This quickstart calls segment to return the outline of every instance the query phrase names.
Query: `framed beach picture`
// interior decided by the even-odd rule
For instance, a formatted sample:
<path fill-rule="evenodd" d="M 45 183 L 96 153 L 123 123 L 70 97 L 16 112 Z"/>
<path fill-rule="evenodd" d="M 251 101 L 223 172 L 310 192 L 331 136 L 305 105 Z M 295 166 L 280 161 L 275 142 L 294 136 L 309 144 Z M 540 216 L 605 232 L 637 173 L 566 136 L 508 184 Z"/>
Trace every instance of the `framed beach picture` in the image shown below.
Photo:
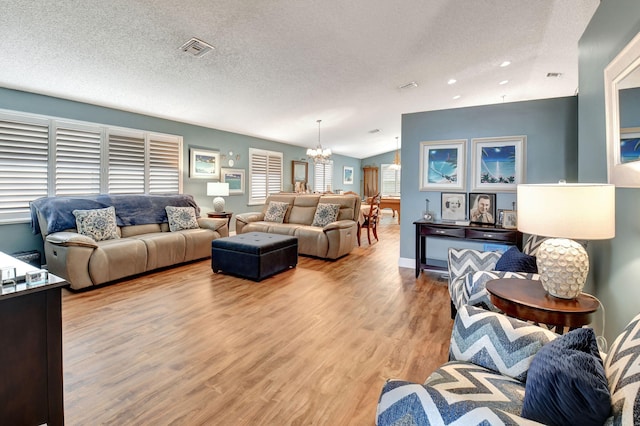
<path fill-rule="evenodd" d="M 245 170 L 243 169 L 221 168 L 221 182 L 225 182 L 229 184 L 229 195 L 239 195 L 244 194 L 245 190 L 244 180 L 245 174 Z"/>
<path fill-rule="evenodd" d="M 619 164 L 623 164 L 640 161 L 640 128 L 621 128 L 620 131 L 619 160 Z"/>
<path fill-rule="evenodd" d="M 308 182 L 308 163 L 305 161 L 300 161 L 292 160 L 292 183 L 294 186 L 296 182 Z"/>
<path fill-rule="evenodd" d="M 472 191 L 516 191 L 516 184 L 525 183 L 525 166 L 526 136 L 513 136 L 509 137 L 485 138 L 471 139 L 472 157 Z"/>
<path fill-rule="evenodd" d="M 348 166 L 344 166 L 343 169 L 343 184 L 353 184 L 354 182 L 354 167 Z"/>
<path fill-rule="evenodd" d="M 441 219 L 444 221 L 461 221 L 465 220 L 467 212 L 466 202 L 467 194 L 465 193 L 451 193 L 443 192 L 441 195 Z"/>
<path fill-rule="evenodd" d="M 469 209 L 469 221 L 473 223 L 489 224 L 493 225 L 496 221 L 496 193 L 469 193 L 468 203 Z"/>
<path fill-rule="evenodd" d="M 190 161 L 189 176 L 190 178 L 211 179 L 220 179 L 220 155 L 219 151 L 214 151 L 196 148 L 190 148 Z"/>
<path fill-rule="evenodd" d="M 429 141 L 420 143 L 420 178 L 419 191 L 458 190 L 465 190 L 465 169 L 466 139 L 460 140 Z"/>

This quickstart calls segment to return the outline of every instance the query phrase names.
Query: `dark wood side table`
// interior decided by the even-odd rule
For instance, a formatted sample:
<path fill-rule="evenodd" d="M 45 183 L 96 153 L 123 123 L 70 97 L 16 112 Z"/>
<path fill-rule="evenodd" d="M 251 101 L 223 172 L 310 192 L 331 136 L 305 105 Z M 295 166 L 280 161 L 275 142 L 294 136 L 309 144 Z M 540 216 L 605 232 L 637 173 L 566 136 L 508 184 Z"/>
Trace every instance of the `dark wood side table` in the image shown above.
<path fill-rule="evenodd" d="M 209 218 L 227 218 L 228 222 L 228 227 L 230 231 L 230 224 L 233 213 L 234 212 L 208 212 L 207 214 Z"/>
<path fill-rule="evenodd" d="M 521 319 L 551 325 L 562 327 L 577 328 L 590 323 L 592 315 L 599 307 L 599 302 L 595 297 L 583 293 L 574 299 L 562 299 L 549 295 L 543 287 L 541 281 L 520 279 L 498 279 L 487 282 L 486 287 L 492 303 L 507 315 Z"/>

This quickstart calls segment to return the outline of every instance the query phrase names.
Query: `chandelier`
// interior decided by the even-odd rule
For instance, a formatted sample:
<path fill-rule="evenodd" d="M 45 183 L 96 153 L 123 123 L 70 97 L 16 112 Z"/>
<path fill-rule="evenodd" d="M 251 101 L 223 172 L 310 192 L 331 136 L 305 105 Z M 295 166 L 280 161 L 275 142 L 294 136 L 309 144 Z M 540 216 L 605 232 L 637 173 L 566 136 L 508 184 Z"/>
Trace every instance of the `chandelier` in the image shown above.
<path fill-rule="evenodd" d="M 395 170 L 399 170 L 401 169 L 400 156 L 398 140 L 398 137 L 396 137 L 396 149 L 395 156 L 393 164 L 389 166 L 390 169 Z"/>
<path fill-rule="evenodd" d="M 318 146 L 314 149 L 311 148 L 307 149 L 306 154 L 309 159 L 313 160 L 314 163 L 328 163 L 332 154 L 331 149 L 323 149 L 320 140 L 320 124 L 322 120 L 317 120 L 318 126 Z"/>

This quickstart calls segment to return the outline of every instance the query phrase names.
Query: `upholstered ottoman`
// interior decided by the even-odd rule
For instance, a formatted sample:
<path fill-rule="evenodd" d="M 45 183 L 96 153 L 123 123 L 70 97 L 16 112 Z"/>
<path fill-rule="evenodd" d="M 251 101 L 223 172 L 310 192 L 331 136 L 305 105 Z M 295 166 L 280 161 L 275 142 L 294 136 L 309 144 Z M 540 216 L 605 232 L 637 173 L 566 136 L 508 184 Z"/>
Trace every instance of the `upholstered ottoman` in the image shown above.
<path fill-rule="evenodd" d="M 258 232 L 252 232 L 228 237 L 220 238 L 212 241 L 212 250 L 211 265 L 214 272 L 223 272 L 258 281 L 282 271 L 297 266 L 298 250 L 298 241 L 296 237 Z"/>

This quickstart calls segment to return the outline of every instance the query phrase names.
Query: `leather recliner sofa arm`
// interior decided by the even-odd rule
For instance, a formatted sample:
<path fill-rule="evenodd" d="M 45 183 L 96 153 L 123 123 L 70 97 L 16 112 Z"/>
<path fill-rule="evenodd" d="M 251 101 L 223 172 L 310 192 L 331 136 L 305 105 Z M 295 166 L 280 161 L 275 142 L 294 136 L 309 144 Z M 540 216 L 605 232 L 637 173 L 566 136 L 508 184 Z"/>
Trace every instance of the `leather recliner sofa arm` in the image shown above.
<path fill-rule="evenodd" d="M 222 237 L 227 237 L 229 234 L 228 224 L 227 219 L 221 218 L 223 219 L 211 218 L 198 218 L 197 221 L 200 228 L 207 229 L 218 232 Z"/>
<path fill-rule="evenodd" d="M 236 215 L 236 234 L 242 234 L 242 228 L 246 225 L 250 223 L 264 220 L 264 214 L 261 212 L 246 212 L 248 213 L 243 213 Z"/>
<path fill-rule="evenodd" d="M 56 232 L 46 236 L 46 241 L 52 244 L 62 246 L 76 246 L 93 248 L 97 248 L 98 246 L 95 240 L 87 236 L 82 235 L 78 233 L 70 232 Z"/>
<path fill-rule="evenodd" d="M 352 220 L 342 220 L 338 221 L 332 222 L 323 227 L 323 231 L 329 231 L 335 229 L 346 229 L 350 228 L 355 225 L 356 225 L 356 222 Z"/>

